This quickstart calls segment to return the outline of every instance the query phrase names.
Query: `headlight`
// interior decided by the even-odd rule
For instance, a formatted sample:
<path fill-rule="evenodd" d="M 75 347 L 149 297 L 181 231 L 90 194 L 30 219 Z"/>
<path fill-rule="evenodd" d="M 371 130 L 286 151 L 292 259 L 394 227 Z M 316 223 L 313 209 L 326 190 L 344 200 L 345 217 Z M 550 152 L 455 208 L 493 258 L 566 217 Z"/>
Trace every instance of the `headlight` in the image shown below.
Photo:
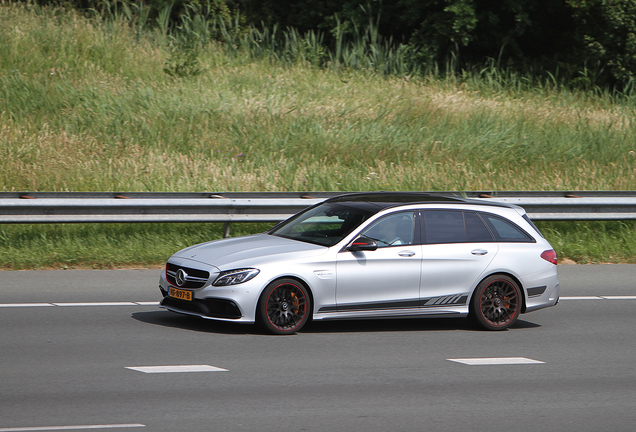
<path fill-rule="evenodd" d="M 221 272 L 217 278 L 213 283 L 214 286 L 223 286 L 240 284 L 250 280 L 256 276 L 260 271 L 260 270 L 252 268 L 247 268 L 245 269 L 239 269 Z"/>

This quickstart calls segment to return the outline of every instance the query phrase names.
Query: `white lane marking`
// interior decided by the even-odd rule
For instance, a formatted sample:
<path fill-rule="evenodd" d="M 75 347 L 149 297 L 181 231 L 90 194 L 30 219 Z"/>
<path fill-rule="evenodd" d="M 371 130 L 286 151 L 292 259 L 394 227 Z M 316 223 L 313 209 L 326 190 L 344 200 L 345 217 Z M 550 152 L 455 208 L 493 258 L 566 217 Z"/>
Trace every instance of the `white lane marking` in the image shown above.
<path fill-rule="evenodd" d="M 546 362 L 526 358 L 522 357 L 506 357 L 502 358 L 469 358 L 451 359 L 447 359 L 447 360 L 468 365 L 507 365 L 530 364 L 543 364 Z"/>
<path fill-rule="evenodd" d="M 56 306 L 65 307 L 74 307 L 95 306 L 133 306 L 137 304 L 133 302 L 85 302 L 83 303 L 52 303 Z"/>
<path fill-rule="evenodd" d="M 636 300 L 636 296 L 570 296 L 568 297 L 560 297 L 560 300 Z"/>
<path fill-rule="evenodd" d="M 17 432 L 40 431 L 48 431 L 71 430 L 100 429 L 128 428 L 141 427 L 147 426 L 143 424 L 105 424 L 103 425 L 81 425 L 59 426 L 26 427 L 4 428 L 0 428 L 0 432 Z"/>
<path fill-rule="evenodd" d="M 10 308 L 25 307 L 50 307 L 55 305 L 48 303 L 11 303 L 9 304 L 0 304 L 0 307 Z"/>
<path fill-rule="evenodd" d="M 208 365 L 180 365 L 176 366 L 153 366 L 131 367 L 125 367 L 128 369 L 142 372 L 147 373 L 173 373 L 196 372 L 212 372 L 229 371 L 226 369 L 220 368 Z"/>
<path fill-rule="evenodd" d="M 0 308 L 36 307 L 72 307 L 95 306 L 158 306 L 160 302 L 86 302 L 82 303 L 62 302 L 57 302 L 55 303 L 0 303 Z"/>

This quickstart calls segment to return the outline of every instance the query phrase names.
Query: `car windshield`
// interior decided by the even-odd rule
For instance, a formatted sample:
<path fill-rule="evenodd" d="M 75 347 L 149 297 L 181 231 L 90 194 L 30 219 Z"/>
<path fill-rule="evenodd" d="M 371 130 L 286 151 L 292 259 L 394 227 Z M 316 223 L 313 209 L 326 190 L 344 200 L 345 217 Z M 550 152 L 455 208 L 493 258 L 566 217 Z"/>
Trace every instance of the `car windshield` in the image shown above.
<path fill-rule="evenodd" d="M 270 230 L 268 234 L 329 247 L 335 245 L 376 212 L 379 208 L 371 210 L 348 205 L 344 203 L 324 203 L 298 214 Z"/>

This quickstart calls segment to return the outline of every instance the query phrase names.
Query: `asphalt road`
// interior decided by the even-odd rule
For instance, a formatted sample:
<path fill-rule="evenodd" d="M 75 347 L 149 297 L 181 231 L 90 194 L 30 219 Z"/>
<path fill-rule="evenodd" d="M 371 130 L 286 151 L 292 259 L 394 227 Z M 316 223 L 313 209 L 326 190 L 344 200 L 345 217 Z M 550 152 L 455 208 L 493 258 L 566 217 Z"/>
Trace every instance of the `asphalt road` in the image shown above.
<path fill-rule="evenodd" d="M 159 270 L 0 272 L 0 432 L 36 430 L 269 431 L 541 431 L 632 431 L 636 422 L 636 266 L 632 265 L 559 266 L 563 300 L 555 307 L 524 315 L 512 330 L 496 333 L 476 331 L 463 319 L 390 320 L 313 323 L 298 335 L 285 337 L 262 335 L 253 326 L 219 323 L 178 315 L 157 308 Z M 144 373 L 131 367 L 205 365 L 223 369 L 200 372 Z M 467 365 L 455 359 L 525 358 L 535 363 L 487 365 Z"/>

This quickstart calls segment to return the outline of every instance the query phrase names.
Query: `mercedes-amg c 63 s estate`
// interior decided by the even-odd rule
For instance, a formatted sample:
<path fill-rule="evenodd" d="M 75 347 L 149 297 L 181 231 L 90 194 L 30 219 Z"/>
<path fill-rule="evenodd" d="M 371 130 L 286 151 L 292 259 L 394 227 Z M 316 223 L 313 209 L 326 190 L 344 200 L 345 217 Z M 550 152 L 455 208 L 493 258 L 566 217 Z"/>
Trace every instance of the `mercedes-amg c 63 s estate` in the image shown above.
<path fill-rule="evenodd" d="M 170 257 L 160 277 L 161 307 L 180 313 L 200 316 L 208 319 L 259 324 L 273 334 L 290 334 L 300 330 L 310 320 L 326 320 L 401 317 L 467 317 L 486 330 L 503 330 L 515 323 L 519 315 L 558 304 L 557 254 L 520 207 L 499 203 L 418 193 L 379 192 L 350 194 L 328 199 L 299 213 L 261 234 L 217 240 L 186 248 Z"/>

